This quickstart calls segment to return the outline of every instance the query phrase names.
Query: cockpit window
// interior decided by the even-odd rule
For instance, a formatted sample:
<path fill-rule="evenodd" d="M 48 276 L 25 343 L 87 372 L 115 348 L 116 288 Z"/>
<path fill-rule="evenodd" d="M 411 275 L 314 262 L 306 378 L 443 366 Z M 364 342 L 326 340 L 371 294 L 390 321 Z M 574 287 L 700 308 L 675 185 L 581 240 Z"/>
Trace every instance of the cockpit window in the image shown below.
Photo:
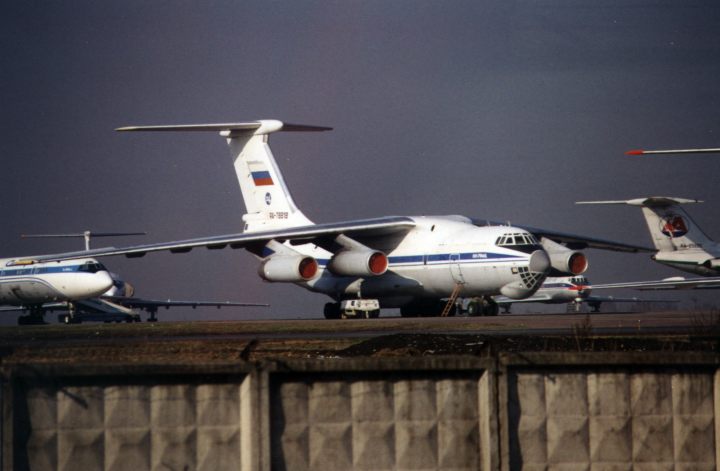
<path fill-rule="evenodd" d="M 538 241 L 532 234 L 528 233 L 510 233 L 500 236 L 496 241 L 496 245 L 501 246 L 526 245 L 539 245 Z"/>
<path fill-rule="evenodd" d="M 82 264 L 78 267 L 78 272 L 85 272 L 94 273 L 105 270 L 104 266 L 98 262 L 93 262 L 89 261 Z"/>
<path fill-rule="evenodd" d="M 535 250 L 541 248 L 535 236 L 530 233 L 524 232 L 522 233 L 507 233 L 497 238 L 496 245 L 500 247 L 506 247 L 515 250 L 527 253 L 531 253 Z"/>

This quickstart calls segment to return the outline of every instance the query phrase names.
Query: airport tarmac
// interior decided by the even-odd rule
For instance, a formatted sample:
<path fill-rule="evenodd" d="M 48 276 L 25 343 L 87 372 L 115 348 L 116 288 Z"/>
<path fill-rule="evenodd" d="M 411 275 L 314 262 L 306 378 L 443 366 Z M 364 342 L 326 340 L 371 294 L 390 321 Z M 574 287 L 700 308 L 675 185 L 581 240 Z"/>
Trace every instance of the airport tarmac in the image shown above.
<path fill-rule="evenodd" d="M 492 348 L 508 351 L 597 351 L 689 350 L 717 351 L 720 334 L 720 313 L 713 311 L 685 311 L 619 313 L 507 315 L 492 317 L 405 318 L 395 317 L 361 320 L 294 319 L 235 321 L 214 321 L 26 326 L 0 327 L 0 361 L 5 364 L 68 363 L 95 364 L 221 363 L 260 360 L 266 358 L 321 358 L 351 356 L 404 356 L 454 354 L 479 354 L 483 349 Z"/>

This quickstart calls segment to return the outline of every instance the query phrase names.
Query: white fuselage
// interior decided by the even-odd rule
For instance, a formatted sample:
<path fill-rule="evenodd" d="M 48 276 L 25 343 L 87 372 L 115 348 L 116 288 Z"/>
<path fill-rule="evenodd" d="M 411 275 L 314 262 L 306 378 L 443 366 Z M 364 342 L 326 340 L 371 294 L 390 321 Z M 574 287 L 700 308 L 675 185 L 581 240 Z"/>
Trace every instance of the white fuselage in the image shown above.
<path fill-rule="evenodd" d="M 47 302 L 58 302 L 73 301 L 100 295 L 107 291 L 112 285 L 113 281 L 110 275 L 102 265 L 94 259 L 83 259 L 41 263 L 8 265 L 17 259 L 0 260 L 0 304 L 19 306 L 37 305 Z"/>
<path fill-rule="evenodd" d="M 551 304 L 556 303 L 581 302 L 591 294 L 592 288 L 587 279 L 583 277 L 573 276 L 567 276 L 565 277 L 548 277 L 543 283 L 534 296 L 545 298 L 541 302 L 549 303 Z"/>
<path fill-rule="evenodd" d="M 414 228 L 402 235 L 376 237 L 372 241 L 372 247 L 387 254 L 389 263 L 386 274 L 372 277 L 335 276 L 326 266 L 333 254 L 317 246 L 310 244 L 291 247 L 302 254 L 313 256 L 319 263 L 321 274 L 311 281 L 299 284 L 313 291 L 324 293 L 337 300 L 358 297 L 380 299 L 383 308 L 397 307 L 419 298 L 444 298 L 449 296 L 458 283 L 462 285 L 461 296 L 487 296 L 503 294 L 514 299 L 522 299 L 533 294 L 545 278 L 549 265 L 547 255 L 526 230 L 508 226 L 480 227 L 473 225 L 469 219 L 459 216 L 423 217 L 412 217 L 416 224 Z M 495 243 L 506 234 L 518 234 L 525 238 L 514 245 L 499 246 Z M 535 245 L 524 244 L 531 237 Z"/>

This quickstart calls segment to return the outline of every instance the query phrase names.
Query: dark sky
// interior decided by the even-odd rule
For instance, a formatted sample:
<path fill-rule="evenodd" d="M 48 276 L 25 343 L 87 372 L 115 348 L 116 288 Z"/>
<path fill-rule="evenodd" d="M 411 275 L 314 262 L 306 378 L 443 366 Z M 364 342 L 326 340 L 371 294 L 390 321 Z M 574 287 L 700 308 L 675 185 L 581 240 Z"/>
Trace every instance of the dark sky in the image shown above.
<path fill-rule="evenodd" d="M 329 134 L 274 134 L 270 143 L 296 201 L 310 219 L 321 222 L 388 215 L 456 214 L 502 220 L 628 242 L 651 244 L 639 210 L 631 207 L 577 207 L 575 200 L 620 199 L 657 195 L 699 198 L 708 202 L 688 208 L 709 235 L 720 238 L 720 156 L 632 158 L 622 154 L 630 148 L 720 147 L 720 4 L 716 1 L 365 1 L 121 1 L 4 1 L 0 15 L 0 154 L 2 158 L 2 257 L 80 249 L 81 241 L 21 241 L 20 233 L 83 231 L 148 231 L 144 238 L 95 241 L 94 246 L 123 245 L 240 232 L 244 209 L 226 145 L 214 134 L 120 134 L 112 129 L 125 125 L 242 121 L 266 118 L 335 127 Z M 239 300 L 273 303 L 271 309 L 172 311 L 165 318 L 180 319 L 320 316 L 326 298 L 289 285 L 263 283 L 256 274 L 257 262 L 243 250 L 196 251 L 186 255 L 151 254 L 142 259 L 107 258 L 103 262 L 137 286 L 137 295 L 153 298 Z M 647 256 L 590 251 L 589 278 L 596 283 L 658 278 L 682 274 L 652 262 Z M 683 294 L 687 303 L 711 301 L 715 296 Z"/>

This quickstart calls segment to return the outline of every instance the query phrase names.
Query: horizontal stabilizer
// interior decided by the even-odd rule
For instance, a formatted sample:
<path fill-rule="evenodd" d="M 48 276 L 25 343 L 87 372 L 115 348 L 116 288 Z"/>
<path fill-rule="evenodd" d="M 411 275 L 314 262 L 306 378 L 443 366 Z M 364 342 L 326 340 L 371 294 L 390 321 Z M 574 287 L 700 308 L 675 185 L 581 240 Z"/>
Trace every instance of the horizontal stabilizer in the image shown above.
<path fill-rule="evenodd" d="M 637 149 L 631 150 L 626 152 L 626 155 L 634 155 L 632 156 L 641 155 L 664 154 L 685 154 L 708 153 L 720 153 L 720 148 L 701 148 L 697 149 L 685 149 L 663 150 L 647 150 Z"/>
<path fill-rule="evenodd" d="M 702 200 L 682 198 L 672 197 L 648 197 L 644 198 L 640 198 L 628 200 L 587 201 L 579 201 L 575 204 L 585 205 L 596 204 L 596 205 L 603 204 L 623 204 L 636 206 L 655 207 L 665 207 L 682 204 L 698 203 L 702 203 Z"/>
<path fill-rule="evenodd" d="M 24 234 L 19 237 L 24 238 L 77 238 L 89 236 L 92 237 L 111 237 L 124 236 L 147 235 L 147 232 L 112 232 L 102 233 L 86 231 L 82 233 L 42 234 Z"/>
<path fill-rule="evenodd" d="M 243 131 L 252 132 L 252 134 L 267 134 L 280 131 L 291 132 L 316 132 L 333 130 L 329 127 L 286 123 L 276 120 L 259 120 L 258 121 L 231 123 L 205 124 L 175 125 L 139 126 L 129 126 L 117 128 L 116 131 L 126 132 L 127 131 L 173 131 L 188 132 L 199 131 L 222 132 Z"/>

